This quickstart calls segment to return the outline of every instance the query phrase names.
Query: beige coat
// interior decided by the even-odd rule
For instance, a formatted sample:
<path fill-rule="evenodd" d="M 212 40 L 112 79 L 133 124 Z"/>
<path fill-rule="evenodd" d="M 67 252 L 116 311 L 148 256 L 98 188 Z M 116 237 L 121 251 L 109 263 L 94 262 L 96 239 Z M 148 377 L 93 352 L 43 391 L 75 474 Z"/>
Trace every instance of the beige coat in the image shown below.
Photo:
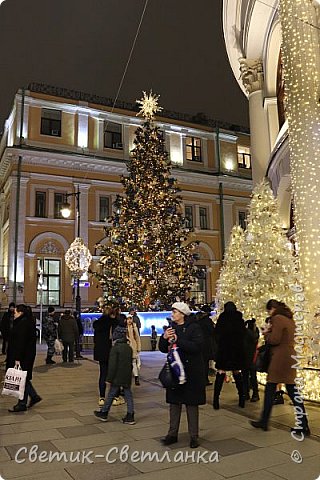
<path fill-rule="evenodd" d="M 141 351 L 141 343 L 139 334 L 138 329 L 135 323 L 131 324 L 133 325 L 127 325 L 127 336 L 129 343 L 129 344 L 132 349 L 133 353 L 132 358 L 136 358 L 138 353 Z"/>
<path fill-rule="evenodd" d="M 281 310 L 276 310 L 270 321 L 272 328 L 271 332 L 266 334 L 265 338 L 268 343 L 272 345 L 271 350 L 271 361 L 269 367 L 267 381 L 271 383 L 276 383 L 295 384 L 296 370 L 293 366 L 297 362 L 291 357 L 296 355 L 294 348 L 294 342 L 295 324 L 293 319 L 288 317 L 281 312 Z"/>

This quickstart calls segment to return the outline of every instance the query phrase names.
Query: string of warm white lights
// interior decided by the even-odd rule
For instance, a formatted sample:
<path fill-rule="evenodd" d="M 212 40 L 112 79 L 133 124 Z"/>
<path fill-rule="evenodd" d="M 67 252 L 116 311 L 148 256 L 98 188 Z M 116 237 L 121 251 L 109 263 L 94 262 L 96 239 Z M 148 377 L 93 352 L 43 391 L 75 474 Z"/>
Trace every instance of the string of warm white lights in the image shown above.
<path fill-rule="evenodd" d="M 310 308 L 313 312 L 319 303 L 320 293 L 320 270 L 319 266 L 320 250 L 320 238 L 318 233 L 320 221 L 320 149 L 319 62 L 319 41 L 318 32 L 306 24 L 316 22 L 316 11 L 311 1 L 301 0 L 280 0 L 280 15 L 283 34 L 283 55 L 287 104 L 287 114 L 289 126 L 289 142 L 294 210 L 301 269 L 305 280 L 305 289 Z M 303 22 L 297 22 L 294 17 L 302 18 Z"/>

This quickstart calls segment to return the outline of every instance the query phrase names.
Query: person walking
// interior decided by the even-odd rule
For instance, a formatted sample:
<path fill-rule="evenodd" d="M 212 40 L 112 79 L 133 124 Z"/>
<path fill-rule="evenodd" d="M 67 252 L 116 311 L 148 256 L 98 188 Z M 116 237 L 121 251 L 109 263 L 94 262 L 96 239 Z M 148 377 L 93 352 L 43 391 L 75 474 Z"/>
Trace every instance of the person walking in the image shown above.
<path fill-rule="evenodd" d="M 132 369 L 135 380 L 135 385 L 138 386 L 140 385 L 139 374 L 141 364 L 140 363 L 140 356 L 139 356 L 141 349 L 141 342 L 140 337 L 137 326 L 136 326 L 131 315 L 128 315 L 126 319 L 125 324 L 127 331 L 127 336 L 129 344 L 132 349 Z"/>
<path fill-rule="evenodd" d="M 238 393 L 239 401 L 239 407 L 244 408 L 245 404 L 245 398 L 243 384 L 243 380 L 241 371 L 245 364 L 245 351 L 244 344 L 246 331 L 241 312 L 237 311 L 236 306 L 233 302 L 229 301 L 224 306 L 224 310 L 219 317 L 215 329 L 217 345 L 216 367 L 217 371 L 214 387 L 213 406 L 214 409 L 219 409 L 219 399 L 227 371 L 232 371 Z"/>
<path fill-rule="evenodd" d="M 150 337 L 151 347 L 151 351 L 155 351 L 157 346 L 157 333 L 155 325 L 151 325 L 151 333 Z"/>
<path fill-rule="evenodd" d="M 83 325 L 81 319 L 81 314 L 80 312 L 79 316 L 77 312 L 73 312 L 75 313 L 74 317 L 75 317 L 78 329 L 78 336 L 75 341 L 75 356 L 76 360 L 80 360 L 84 358 L 81 354 L 82 346 L 82 337 L 84 332 Z"/>
<path fill-rule="evenodd" d="M 199 445 L 199 405 L 206 404 L 206 393 L 205 388 L 206 382 L 205 371 L 202 354 L 203 338 L 201 330 L 196 319 L 191 316 L 191 311 L 188 305 L 183 302 L 175 302 L 172 306 L 172 324 L 166 330 L 159 340 L 159 350 L 164 353 L 168 353 L 170 347 L 173 343 L 178 346 L 183 359 L 186 377 L 186 383 L 179 385 L 174 389 L 166 389 L 166 402 L 170 404 L 170 422 L 168 434 L 161 439 L 162 445 L 170 445 L 178 442 L 178 434 L 182 409 L 182 405 L 185 405 L 187 414 L 188 428 L 190 439 L 190 448 L 197 448 Z"/>
<path fill-rule="evenodd" d="M 57 337 L 57 333 L 58 325 L 55 318 L 55 308 L 49 305 L 47 313 L 43 319 L 42 328 L 42 335 L 47 344 L 47 351 L 46 364 L 50 365 L 56 363 L 52 358 L 55 353 L 55 341 Z"/>
<path fill-rule="evenodd" d="M 214 340 L 215 330 L 214 325 L 210 317 L 211 309 L 209 305 L 204 305 L 199 313 L 196 314 L 198 321 L 200 327 L 203 335 L 204 343 L 202 351 L 203 358 L 205 367 L 206 381 L 207 386 L 213 385 L 209 378 L 209 362 L 215 357 L 214 350 Z"/>
<path fill-rule="evenodd" d="M 141 321 L 138 315 L 137 314 L 136 309 L 132 307 L 129 311 L 129 316 L 132 316 L 133 320 L 133 321 L 137 327 L 139 335 L 140 335 L 141 325 Z"/>
<path fill-rule="evenodd" d="M 18 401 L 19 402 L 8 411 L 14 413 L 25 411 L 42 400 L 34 388 L 31 382 L 32 378 L 32 372 L 36 354 L 36 342 L 37 338 L 36 331 L 36 325 L 28 307 L 24 304 L 20 304 L 15 307 L 13 326 L 9 333 L 7 356 L 7 369 L 9 368 L 20 367 L 22 370 L 27 371 L 25 390 L 23 399 Z M 30 397 L 30 401 L 27 407 L 28 397 Z"/>
<path fill-rule="evenodd" d="M 58 336 L 61 340 L 63 344 L 64 348 L 62 354 L 63 362 L 67 362 L 69 360 L 70 363 L 74 362 L 74 345 L 76 340 L 79 336 L 78 326 L 76 320 L 69 310 L 65 310 L 65 313 L 62 315 L 58 324 Z"/>
<path fill-rule="evenodd" d="M 102 421 L 107 421 L 109 412 L 114 399 L 117 395 L 120 387 L 123 387 L 124 395 L 127 405 L 127 414 L 122 420 L 123 424 L 133 425 L 136 423 L 134 417 L 134 406 L 131 388 L 132 374 L 132 349 L 128 343 L 127 334 L 127 328 L 118 325 L 114 330 L 113 337 L 114 344 L 110 351 L 107 380 L 110 384 L 110 388 L 103 407 L 99 410 L 94 411 L 94 415 Z"/>
<path fill-rule="evenodd" d="M 8 311 L 4 313 L 0 323 L 0 330 L 2 337 L 2 353 L 4 356 L 7 352 L 8 341 L 10 333 L 11 330 L 13 326 L 15 307 L 15 303 L 11 302 L 9 305 Z"/>
<path fill-rule="evenodd" d="M 293 314 L 289 307 L 284 303 L 271 298 L 267 303 L 266 308 L 271 318 L 269 325 L 263 332 L 266 343 L 270 346 L 271 352 L 271 358 L 268 370 L 267 382 L 265 388 L 264 405 L 259 420 L 250 422 L 253 427 L 267 431 L 277 385 L 281 383 L 285 384 L 287 392 L 294 406 L 296 416 L 297 426 L 292 429 L 292 434 L 295 439 L 302 440 L 306 436 L 310 436 L 310 430 L 304 405 L 302 396 L 295 384 L 296 372 L 294 365 L 296 361 L 294 357 L 296 355 L 294 346 L 295 324 L 293 318 Z"/>
<path fill-rule="evenodd" d="M 102 315 L 100 318 L 93 322 L 94 336 L 94 360 L 98 361 L 100 369 L 99 382 L 99 400 L 98 402 L 99 406 L 103 406 L 105 402 L 106 382 L 110 352 L 112 345 L 112 333 L 116 325 L 116 320 L 112 313 L 112 307 L 105 307 Z"/>

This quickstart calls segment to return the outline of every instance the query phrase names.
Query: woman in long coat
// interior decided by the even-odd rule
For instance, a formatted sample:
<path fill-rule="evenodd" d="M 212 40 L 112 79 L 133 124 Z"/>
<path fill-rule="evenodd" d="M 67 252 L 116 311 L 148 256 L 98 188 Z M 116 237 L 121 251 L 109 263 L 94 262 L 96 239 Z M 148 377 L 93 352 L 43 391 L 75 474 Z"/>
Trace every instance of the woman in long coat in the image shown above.
<path fill-rule="evenodd" d="M 217 343 L 217 349 L 216 366 L 217 372 L 214 386 L 213 409 L 219 409 L 219 399 L 225 378 L 226 371 L 232 371 L 239 397 L 239 406 L 243 408 L 245 405 L 245 398 L 243 384 L 243 380 L 241 371 L 245 365 L 245 339 L 246 331 L 241 312 L 237 311 L 235 304 L 232 302 L 227 302 L 224 306 L 224 310 L 219 317 L 215 329 L 215 335 Z"/>
<path fill-rule="evenodd" d="M 267 302 L 266 308 L 271 318 L 269 325 L 263 332 L 265 337 L 266 343 L 270 345 L 271 353 L 271 359 L 268 370 L 267 382 L 266 384 L 263 410 L 259 421 L 251 421 L 250 424 L 256 428 L 267 430 L 273 404 L 274 395 L 276 391 L 277 384 L 281 383 L 286 384 L 286 389 L 290 398 L 293 403 L 296 415 L 296 427 L 292 429 L 292 434 L 303 439 L 306 436 L 310 435 L 310 431 L 302 397 L 295 384 L 296 372 L 295 365 L 296 361 L 294 357 L 296 356 L 294 345 L 295 325 L 292 313 L 288 306 L 282 302 L 272 299 Z"/>
<path fill-rule="evenodd" d="M 170 404 L 170 424 L 168 434 L 161 440 L 164 445 L 169 445 L 177 442 L 182 407 L 183 403 L 186 407 L 188 424 L 188 429 L 190 436 L 190 448 L 197 448 L 199 445 L 198 439 L 199 429 L 199 405 L 206 404 L 206 391 L 205 393 L 206 380 L 204 364 L 202 354 L 203 338 L 201 330 L 196 319 L 189 317 L 191 312 L 187 304 L 183 302 L 177 302 L 172 305 L 172 326 L 168 327 L 165 332 L 160 338 L 159 343 L 159 350 L 166 354 L 171 344 L 174 343 L 179 347 L 183 361 L 187 381 L 184 385 L 179 385 L 173 389 L 166 389 L 166 402 Z"/>
<path fill-rule="evenodd" d="M 41 397 L 37 393 L 31 383 L 33 366 L 36 355 L 36 325 L 31 313 L 26 305 L 20 304 L 15 308 L 13 326 L 10 332 L 8 345 L 7 358 L 7 368 L 12 368 L 16 366 L 20 366 L 22 370 L 27 371 L 27 375 L 24 398 L 17 403 L 9 412 L 15 413 L 27 410 L 27 404 L 28 396 L 31 397 L 28 408 L 41 401 Z"/>
<path fill-rule="evenodd" d="M 104 404 L 106 389 L 106 380 L 108 368 L 109 356 L 112 345 L 112 333 L 117 324 L 116 316 L 111 308 L 106 308 L 100 318 L 93 322 L 94 336 L 94 360 L 98 361 L 100 369 L 99 382 L 99 406 L 103 406 Z"/>

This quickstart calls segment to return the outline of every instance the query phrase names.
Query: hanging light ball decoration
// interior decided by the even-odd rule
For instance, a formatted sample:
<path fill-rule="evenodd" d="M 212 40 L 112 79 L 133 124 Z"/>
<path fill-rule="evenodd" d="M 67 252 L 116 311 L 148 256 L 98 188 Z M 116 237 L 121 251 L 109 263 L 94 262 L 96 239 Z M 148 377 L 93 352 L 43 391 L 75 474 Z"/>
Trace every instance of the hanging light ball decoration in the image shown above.
<path fill-rule="evenodd" d="M 88 272 L 88 270 L 92 260 L 92 256 L 89 250 L 84 243 L 83 238 L 77 237 L 72 243 L 67 251 L 65 255 L 65 261 L 67 266 L 75 278 L 80 278 L 84 273 Z"/>

